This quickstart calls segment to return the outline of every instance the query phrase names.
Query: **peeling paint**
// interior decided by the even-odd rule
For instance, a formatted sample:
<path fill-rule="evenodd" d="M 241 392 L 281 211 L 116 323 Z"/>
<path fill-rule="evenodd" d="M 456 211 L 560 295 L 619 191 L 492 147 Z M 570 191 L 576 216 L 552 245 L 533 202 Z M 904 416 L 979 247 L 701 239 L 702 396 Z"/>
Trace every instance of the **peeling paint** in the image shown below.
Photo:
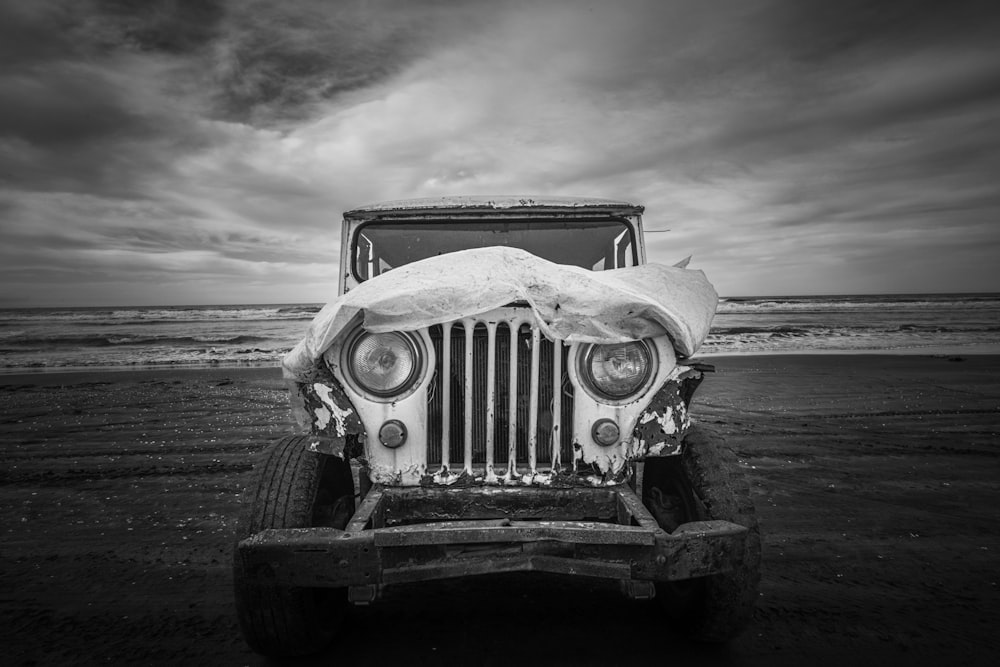
<path fill-rule="evenodd" d="M 663 432 L 668 435 L 673 435 L 679 431 L 678 425 L 675 421 L 674 416 L 675 411 L 673 407 L 667 406 L 664 411 L 663 415 L 657 420 L 660 425 Z"/>
<path fill-rule="evenodd" d="M 324 407 L 320 407 L 313 410 L 316 418 L 314 423 L 319 430 L 325 430 L 329 422 L 331 415 L 330 410 Z"/>
<path fill-rule="evenodd" d="M 688 410 L 688 401 L 703 377 L 701 370 L 686 366 L 678 366 L 672 373 L 670 378 L 657 392 L 637 421 L 631 440 L 627 443 L 626 450 L 629 457 L 639 459 L 650 456 L 671 456 L 680 454 L 682 439 L 691 422 Z"/>
<path fill-rule="evenodd" d="M 488 465 L 485 472 L 484 481 L 488 484 L 494 484 L 498 483 L 500 478 L 497 476 L 494 468 L 492 465 Z"/>
<path fill-rule="evenodd" d="M 337 380 L 328 369 L 323 368 L 316 371 L 309 383 L 288 382 L 293 416 L 300 427 L 316 437 L 307 444 L 310 451 L 352 458 L 362 455 L 365 432 L 364 427 L 350 400 Z"/>
<path fill-rule="evenodd" d="M 522 477 L 517 472 L 516 468 L 511 464 L 506 472 L 506 474 L 496 479 L 506 485 L 511 485 L 519 483 Z"/>
<path fill-rule="evenodd" d="M 394 485 L 398 485 L 401 480 L 402 474 L 390 466 L 383 466 L 374 464 L 370 464 L 369 469 L 369 477 L 373 484 Z"/>
<path fill-rule="evenodd" d="M 323 424 L 319 425 L 320 414 L 320 410 L 316 409 L 317 417 L 317 424 L 320 429 L 325 429 L 331 416 L 333 420 L 339 437 L 343 437 L 347 435 L 346 419 L 354 414 L 353 410 L 349 408 L 340 408 L 337 404 L 333 397 L 333 391 L 332 387 L 318 383 L 313 383 L 313 389 L 329 410 L 329 412 Z"/>
<path fill-rule="evenodd" d="M 433 483 L 436 485 L 442 485 L 449 486 L 458 482 L 462 475 L 451 472 L 448 468 L 444 467 L 432 476 Z"/>
<path fill-rule="evenodd" d="M 459 487 L 489 485 L 511 487 L 545 487 L 562 488 L 585 487 L 612 487 L 626 482 L 633 472 L 627 460 L 618 470 L 605 473 L 600 471 L 576 473 L 566 469 L 546 469 L 520 474 L 509 470 L 503 475 L 495 475 L 491 478 L 485 471 L 479 471 L 455 473 L 443 468 L 432 474 L 425 474 L 420 480 L 420 486 L 450 486 Z M 392 472 L 388 469 L 372 474 L 375 482 L 375 474 L 379 474 L 384 479 L 392 479 Z M 398 472 L 404 476 L 411 471 L 407 470 Z"/>

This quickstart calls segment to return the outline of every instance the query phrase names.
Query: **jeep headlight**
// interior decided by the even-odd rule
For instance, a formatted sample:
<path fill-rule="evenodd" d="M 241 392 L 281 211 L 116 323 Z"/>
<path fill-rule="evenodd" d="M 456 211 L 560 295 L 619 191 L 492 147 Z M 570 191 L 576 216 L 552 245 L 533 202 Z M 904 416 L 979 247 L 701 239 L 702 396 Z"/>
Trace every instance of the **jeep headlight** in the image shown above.
<path fill-rule="evenodd" d="M 654 362 L 651 349 L 644 341 L 615 344 L 593 345 L 588 349 L 582 360 L 582 374 L 592 389 L 601 396 L 614 400 L 622 399 L 637 393 L 644 387 L 651 376 Z"/>
<path fill-rule="evenodd" d="M 402 333 L 371 333 L 360 331 L 350 342 L 346 354 L 347 367 L 352 379 L 364 390 L 378 397 L 391 397 L 401 394 L 410 389 L 419 376 L 421 360 L 418 346 L 410 336 Z"/>

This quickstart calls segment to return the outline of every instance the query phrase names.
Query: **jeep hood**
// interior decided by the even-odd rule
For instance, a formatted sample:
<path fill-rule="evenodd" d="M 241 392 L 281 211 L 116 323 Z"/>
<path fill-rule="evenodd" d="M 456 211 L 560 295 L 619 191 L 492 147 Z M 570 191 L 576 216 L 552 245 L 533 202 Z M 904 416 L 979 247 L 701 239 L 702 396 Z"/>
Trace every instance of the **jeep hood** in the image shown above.
<path fill-rule="evenodd" d="M 612 343 L 636 340 L 667 334 L 681 358 L 693 355 L 708 334 L 719 296 L 701 271 L 655 264 L 596 272 L 573 266 L 555 264 L 517 248 L 491 247 L 451 253 L 404 265 L 365 282 L 325 306 L 315 317 L 302 341 L 286 355 L 283 362 L 284 376 L 291 381 L 310 382 L 317 360 L 339 336 L 348 332 L 358 317 L 370 332 L 409 331 L 481 314 L 514 302 L 524 302 L 532 309 L 537 324 L 547 337 L 568 342 Z"/>

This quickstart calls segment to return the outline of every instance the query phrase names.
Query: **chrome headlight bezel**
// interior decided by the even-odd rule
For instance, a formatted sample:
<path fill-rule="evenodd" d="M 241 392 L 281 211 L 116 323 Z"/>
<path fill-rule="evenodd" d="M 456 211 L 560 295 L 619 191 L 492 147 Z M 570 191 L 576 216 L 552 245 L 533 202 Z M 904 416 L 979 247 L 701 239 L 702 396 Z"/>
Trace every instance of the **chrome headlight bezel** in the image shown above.
<path fill-rule="evenodd" d="M 358 326 L 346 339 L 340 350 L 339 361 L 343 377 L 353 391 L 372 401 L 386 403 L 395 402 L 410 395 L 418 387 L 426 369 L 425 361 L 427 357 L 422 339 L 408 332 L 371 333 Z M 364 381 L 354 363 L 355 352 L 360 344 L 374 338 L 388 338 L 400 342 L 412 357 L 412 365 L 404 380 L 390 388 L 384 389 L 372 386 Z"/>
<path fill-rule="evenodd" d="M 655 346 L 644 340 L 613 344 L 590 344 L 583 348 L 578 358 L 578 375 L 586 391 L 595 399 L 602 403 L 613 405 L 623 405 L 632 402 L 647 392 L 657 374 L 659 361 Z M 603 348 L 633 346 L 647 357 L 644 371 L 627 391 L 620 392 L 609 391 L 600 385 L 594 377 L 591 369 L 595 353 Z"/>

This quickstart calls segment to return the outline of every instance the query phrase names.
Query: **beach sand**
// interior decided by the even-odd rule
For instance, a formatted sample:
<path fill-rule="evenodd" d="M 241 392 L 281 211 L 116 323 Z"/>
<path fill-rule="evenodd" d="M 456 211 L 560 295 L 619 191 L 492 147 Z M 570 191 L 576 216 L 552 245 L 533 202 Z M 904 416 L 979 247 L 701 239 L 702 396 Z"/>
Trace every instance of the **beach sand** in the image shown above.
<path fill-rule="evenodd" d="M 727 648 L 691 645 L 672 633 L 652 602 L 629 602 L 610 583 L 557 577 L 510 576 L 389 588 L 380 603 L 352 609 L 345 635 L 318 663 L 391 664 L 642 664 L 648 661 L 729 665 L 868 665 L 993 664 L 1000 642 L 1000 357 L 792 355 L 713 358 L 718 370 L 698 389 L 695 417 L 722 432 L 747 466 L 763 534 L 763 579 L 753 624 Z M 266 664 L 242 642 L 233 613 L 229 563 L 240 494 L 255 455 L 272 439 L 293 431 L 278 368 L 55 373 L 0 376 L 0 518 L 2 522 L 0 628 L 5 664 Z"/>

